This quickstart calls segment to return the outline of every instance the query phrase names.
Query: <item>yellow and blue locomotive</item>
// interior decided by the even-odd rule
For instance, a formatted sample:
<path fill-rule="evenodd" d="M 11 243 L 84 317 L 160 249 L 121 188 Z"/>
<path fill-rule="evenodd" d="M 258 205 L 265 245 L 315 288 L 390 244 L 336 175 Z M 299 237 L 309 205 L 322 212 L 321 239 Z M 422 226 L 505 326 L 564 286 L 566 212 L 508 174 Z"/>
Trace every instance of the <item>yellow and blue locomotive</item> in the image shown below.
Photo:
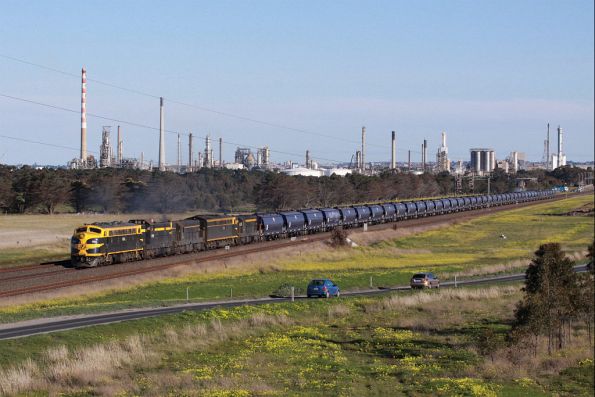
<path fill-rule="evenodd" d="M 123 262 L 141 259 L 144 247 L 144 234 L 141 225 L 127 222 L 111 222 L 109 223 L 95 223 L 85 225 L 76 229 L 71 240 L 71 258 L 72 262 L 75 267 L 94 267 L 113 263 L 114 262 Z"/>
<path fill-rule="evenodd" d="M 76 229 L 71 241 L 71 258 L 73 266 L 78 268 L 99 266 L 136 260 L 194 252 L 231 245 L 250 243 L 259 239 L 259 234 L 256 223 L 256 216 L 198 216 L 176 221 L 132 220 L 128 222 L 96 223 L 88 224 Z"/>

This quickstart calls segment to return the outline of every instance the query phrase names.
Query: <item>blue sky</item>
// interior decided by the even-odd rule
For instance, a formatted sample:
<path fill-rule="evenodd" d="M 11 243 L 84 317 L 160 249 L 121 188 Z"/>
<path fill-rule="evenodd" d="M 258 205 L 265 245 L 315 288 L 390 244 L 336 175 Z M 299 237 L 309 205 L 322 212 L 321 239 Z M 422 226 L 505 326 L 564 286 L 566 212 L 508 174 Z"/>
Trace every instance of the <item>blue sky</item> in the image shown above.
<path fill-rule="evenodd" d="M 594 110 L 594 1 L 203 1 L 77 1 L 1 1 L 0 54 L 77 74 L 85 64 L 90 78 L 166 97 L 166 129 L 225 139 L 224 158 L 231 162 L 236 143 L 271 147 L 273 161 L 300 160 L 307 148 L 315 158 L 349 161 L 358 144 L 361 126 L 367 126 L 369 161 L 389 160 L 390 130 L 397 130 L 398 160 L 405 160 L 409 148 L 415 161 L 424 137 L 428 142 L 431 159 L 440 143 L 440 131 L 447 131 L 451 158 L 467 160 L 469 147 L 493 147 L 500 159 L 513 150 L 525 152 L 530 160 L 541 160 L 547 122 L 564 127 L 567 158 L 580 161 L 593 160 Z M 80 115 L 10 100 L 0 96 L 0 134 L 79 148 Z M 80 109 L 80 80 L 0 57 L 0 93 L 73 109 Z M 87 112 L 158 127 L 158 100 L 89 82 Z M 37 145 L 0 137 L 0 163 L 63 163 L 76 156 L 78 151 Z M 157 159 L 158 132 L 122 124 L 125 157 L 138 157 L 143 150 L 146 159 Z M 264 125 L 175 104 L 172 100 L 324 135 L 306 134 L 294 130 Z M 102 126 L 118 123 L 88 117 L 89 149 L 98 150 Z M 167 162 L 176 163 L 176 136 L 167 134 Z"/>

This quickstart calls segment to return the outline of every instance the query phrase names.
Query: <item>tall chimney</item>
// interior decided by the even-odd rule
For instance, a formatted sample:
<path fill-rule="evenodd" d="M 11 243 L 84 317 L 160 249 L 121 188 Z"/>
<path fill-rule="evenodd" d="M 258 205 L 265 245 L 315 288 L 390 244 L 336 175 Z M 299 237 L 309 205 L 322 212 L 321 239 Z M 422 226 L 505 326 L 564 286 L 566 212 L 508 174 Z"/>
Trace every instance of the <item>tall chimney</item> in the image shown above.
<path fill-rule="evenodd" d="M 427 153 L 427 140 L 424 139 L 423 144 L 423 169 L 424 173 L 426 171 Z"/>
<path fill-rule="evenodd" d="M 163 97 L 160 97 L 160 131 L 159 152 L 159 156 L 158 167 L 160 171 L 165 171 L 165 142 L 164 131 L 164 110 L 163 106 L 164 104 Z"/>
<path fill-rule="evenodd" d="M 550 170 L 551 169 L 550 164 L 551 161 L 550 156 L 550 125 L 548 122 L 547 126 L 547 130 L 546 149 L 546 170 Z"/>
<path fill-rule="evenodd" d="M 203 159 L 203 163 L 205 167 L 210 168 L 213 166 L 213 161 L 212 157 L 213 151 L 211 147 L 211 141 L 210 134 L 207 134 L 207 135 L 205 139 L 205 150 Z"/>
<path fill-rule="evenodd" d="M 391 150 L 391 167 L 390 167 L 393 171 L 396 167 L 396 135 L 395 131 L 392 131 Z"/>
<path fill-rule="evenodd" d="M 178 148 L 177 155 L 177 172 L 179 173 L 181 170 L 181 142 L 180 135 L 178 132 L 177 137 L 177 150 Z"/>
<path fill-rule="evenodd" d="M 223 144 L 221 136 L 219 139 L 219 167 L 222 168 L 223 168 L 222 153 L 222 146 Z"/>
<path fill-rule="evenodd" d="M 411 171 L 411 150 L 408 150 L 408 171 Z"/>
<path fill-rule="evenodd" d="M 305 163 L 306 168 L 310 168 L 310 159 L 309 150 L 306 150 L 306 165 Z"/>
<path fill-rule="evenodd" d="M 446 133 L 444 132 L 442 132 L 442 142 L 441 147 L 444 148 L 446 147 Z"/>
<path fill-rule="evenodd" d="M 192 172 L 193 170 L 193 137 L 192 133 L 189 133 L 189 145 L 188 164 L 188 172 Z"/>
<path fill-rule="evenodd" d="M 362 172 L 364 172 L 366 167 L 365 162 L 365 135 L 366 129 L 364 125 L 362 128 L 362 140 L 361 147 L 362 145 L 361 154 L 361 158 Z"/>
<path fill-rule="evenodd" d="M 562 165 L 563 165 L 562 157 L 563 155 L 563 131 L 559 125 L 558 127 L 558 167 Z"/>
<path fill-rule="evenodd" d="M 81 163 L 85 164 L 87 160 L 87 139 L 86 134 L 87 130 L 86 113 L 86 71 L 85 67 L 82 68 L 81 85 L 81 138 L 80 157 Z"/>
<path fill-rule="evenodd" d="M 122 164 L 122 155 L 123 151 L 121 135 L 121 128 L 118 124 L 117 129 L 117 164 L 120 165 Z"/>

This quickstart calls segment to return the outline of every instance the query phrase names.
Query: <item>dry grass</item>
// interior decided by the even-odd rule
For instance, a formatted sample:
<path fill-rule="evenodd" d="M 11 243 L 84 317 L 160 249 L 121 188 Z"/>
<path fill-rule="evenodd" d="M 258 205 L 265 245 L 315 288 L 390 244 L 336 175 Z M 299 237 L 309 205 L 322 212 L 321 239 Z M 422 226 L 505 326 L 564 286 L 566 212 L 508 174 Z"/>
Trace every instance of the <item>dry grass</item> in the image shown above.
<path fill-rule="evenodd" d="M 55 245 L 56 241 L 60 241 L 69 240 L 72 233 L 75 228 L 85 223 L 105 221 L 125 221 L 132 218 L 161 219 L 164 215 L 153 213 L 147 213 L 145 214 L 64 214 L 44 215 L 40 214 L 30 215 L 7 215 L 5 214 L 0 216 L 0 249 L 27 247 L 36 247 L 48 245 Z M 170 219 L 179 219 L 189 214 L 172 214 L 165 216 Z"/>
<path fill-rule="evenodd" d="M 332 319 L 336 317 L 341 317 L 349 315 L 351 312 L 351 310 L 348 306 L 339 304 L 331 305 L 328 309 L 328 319 Z"/>
<path fill-rule="evenodd" d="M 42 353 L 39 364 L 29 360 L 8 369 L 0 369 L 0 395 L 13 395 L 38 390 L 46 390 L 51 395 L 66 391 L 74 391 L 91 386 L 102 395 L 115 395 L 129 388 L 131 377 L 136 367 L 155 368 L 159 365 L 164 352 L 181 352 L 194 351 L 211 344 L 224 342 L 232 338 L 250 335 L 272 326 L 289 324 L 290 320 L 285 315 L 269 316 L 259 313 L 248 318 L 224 324 L 218 319 L 214 319 L 208 326 L 201 324 L 188 325 L 180 330 L 168 328 L 153 336 L 134 335 L 118 342 L 111 342 L 78 349 L 70 352 L 65 346 L 54 347 Z M 159 373 L 157 384 L 161 386 L 168 385 L 192 385 L 192 379 L 166 373 Z"/>
<path fill-rule="evenodd" d="M 365 310 L 373 312 L 378 310 L 387 311 L 393 311 L 398 310 L 404 307 L 412 307 L 421 306 L 428 307 L 430 303 L 440 302 L 442 307 L 446 307 L 446 303 L 456 301 L 476 301 L 501 298 L 503 296 L 509 296 L 519 292 L 519 286 L 502 286 L 498 287 L 493 287 L 482 289 L 448 289 L 440 290 L 435 293 L 426 293 L 422 292 L 409 295 L 396 295 L 373 304 L 367 305 Z"/>
<path fill-rule="evenodd" d="M 575 328 L 574 333 L 574 337 L 563 350 L 555 353 L 550 356 L 547 353 L 547 337 L 540 337 L 537 341 L 538 345 L 537 354 L 521 345 L 517 345 L 504 347 L 496 351 L 493 355 L 493 360 L 489 359 L 485 360 L 476 370 L 478 375 L 487 379 L 516 379 L 522 377 L 534 378 L 545 375 L 558 375 L 563 369 L 574 366 L 580 361 L 593 358 L 593 350 L 586 347 L 587 334 Z"/>

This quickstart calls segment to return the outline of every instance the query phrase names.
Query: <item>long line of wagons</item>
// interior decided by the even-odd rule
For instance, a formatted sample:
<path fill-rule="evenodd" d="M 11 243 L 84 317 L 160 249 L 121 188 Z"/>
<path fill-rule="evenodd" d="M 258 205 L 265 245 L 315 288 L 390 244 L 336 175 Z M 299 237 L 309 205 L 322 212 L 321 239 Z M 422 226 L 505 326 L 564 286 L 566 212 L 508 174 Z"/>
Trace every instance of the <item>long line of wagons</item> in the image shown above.
<path fill-rule="evenodd" d="M 553 191 L 530 191 L 524 192 L 447 198 L 328 208 L 307 209 L 245 215 L 199 215 L 176 221 L 131 220 L 127 222 L 107 222 L 87 224 L 76 229 L 71 240 L 71 260 L 74 267 L 91 267 L 213 249 L 225 246 L 238 245 L 328 231 L 338 228 L 350 228 L 423 217 L 545 199 L 554 195 Z"/>

